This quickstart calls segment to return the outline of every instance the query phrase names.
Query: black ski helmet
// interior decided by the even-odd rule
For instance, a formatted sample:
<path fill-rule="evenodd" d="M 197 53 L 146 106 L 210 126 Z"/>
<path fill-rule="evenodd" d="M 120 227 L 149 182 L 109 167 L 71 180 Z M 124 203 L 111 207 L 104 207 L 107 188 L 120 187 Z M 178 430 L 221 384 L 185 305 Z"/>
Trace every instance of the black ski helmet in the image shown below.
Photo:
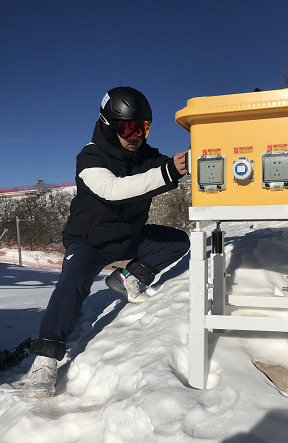
<path fill-rule="evenodd" d="M 119 120 L 134 121 L 152 121 L 152 111 L 149 103 L 145 96 L 139 91 L 131 87 L 117 87 L 108 91 L 102 99 L 100 110 L 100 120 L 106 125 L 116 126 L 116 122 Z"/>

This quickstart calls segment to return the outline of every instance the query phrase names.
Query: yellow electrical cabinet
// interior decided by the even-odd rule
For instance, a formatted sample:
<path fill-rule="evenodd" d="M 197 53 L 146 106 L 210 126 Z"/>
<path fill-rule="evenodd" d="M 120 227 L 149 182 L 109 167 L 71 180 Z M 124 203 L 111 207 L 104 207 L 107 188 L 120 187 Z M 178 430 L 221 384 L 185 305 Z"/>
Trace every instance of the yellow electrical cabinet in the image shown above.
<path fill-rule="evenodd" d="M 190 133 L 191 141 L 191 158 L 192 206 L 231 206 L 254 205 L 280 205 L 288 204 L 288 88 L 274 91 L 261 91 L 249 93 L 207 97 L 196 97 L 187 101 L 187 107 L 176 112 L 176 122 Z"/>

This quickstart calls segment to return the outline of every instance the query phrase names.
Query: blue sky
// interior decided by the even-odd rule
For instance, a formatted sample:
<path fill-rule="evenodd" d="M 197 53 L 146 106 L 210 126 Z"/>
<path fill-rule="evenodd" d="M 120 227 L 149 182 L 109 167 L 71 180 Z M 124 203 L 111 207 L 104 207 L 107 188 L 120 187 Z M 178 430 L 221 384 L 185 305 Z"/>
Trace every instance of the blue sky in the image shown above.
<path fill-rule="evenodd" d="M 265 91 L 282 88 L 288 61 L 288 0 L 148 0 L 144 1 L 132 0 L 0 0 L 0 188 L 33 184 L 35 177 L 44 177 L 47 183 L 75 180 L 75 158 L 85 144 L 90 141 L 102 98 L 107 90 L 117 86 L 131 86 L 146 94 L 153 111 L 153 122 L 147 142 L 168 156 L 189 147 L 189 134 L 175 123 L 175 112 L 185 107 L 188 99 L 197 96 L 207 96 L 251 92 L 257 87 Z"/>

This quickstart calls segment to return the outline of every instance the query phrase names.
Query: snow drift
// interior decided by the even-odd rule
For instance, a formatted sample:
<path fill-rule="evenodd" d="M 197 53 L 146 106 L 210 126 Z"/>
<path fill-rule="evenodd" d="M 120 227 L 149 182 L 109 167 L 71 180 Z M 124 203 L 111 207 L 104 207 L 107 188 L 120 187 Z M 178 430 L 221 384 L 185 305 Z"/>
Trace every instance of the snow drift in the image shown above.
<path fill-rule="evenodd" d="M 211 360 L 207 390 L 195 390 L 187 384 L 188 356 L 188 254 L 167 272 L 163 273 L 155 284 L 147 290 L 151 298 L 139 306 L 127 304 L 122 296 L 108 289 L 103 280 L 110 271 L 104 271 L 96 278 L 90 295 L 85 302 L 74 332 L 69 340 L 67 356 L 59 365 L 55 398 L 26 400 L 25 393 L 33 356 L 22 361 L 19 365 L 0 374 L 0 443 L 14 443 L 25 436 L 25 442 L 54 443 L 80 442 L 85 443 L 184 443 L 188 442 L 239 443 L 286 443 L 288 427 L 288 398 L 280 392 L 268 378 L 253 365 L 252 360 L 257 359 L 268 364 L 278 364 L 288 368 L 288 333 L 267 333 L 227 331 L 222 334 L 209 334 L 209 351 Z M 231 276 L 227 289 L 230 293 L 273 295 L 284 296 L 281 288 L 286 285 L 288 236 L 288 224 L 280 223 L 274 226 L 246 223 L 222 223 L 226 234 L 227 271 Z M 0 263 L 1 276 L 0 283 L 0 349 L 10 349 L 28 336 L 36 338 L 41 318 L 59 272 Z M 265 315 L 288 316 L 286 311 L 265 310 Z M 242 307 L 236 314 L 255 315 L 255 309 L 246 310 Z"/>

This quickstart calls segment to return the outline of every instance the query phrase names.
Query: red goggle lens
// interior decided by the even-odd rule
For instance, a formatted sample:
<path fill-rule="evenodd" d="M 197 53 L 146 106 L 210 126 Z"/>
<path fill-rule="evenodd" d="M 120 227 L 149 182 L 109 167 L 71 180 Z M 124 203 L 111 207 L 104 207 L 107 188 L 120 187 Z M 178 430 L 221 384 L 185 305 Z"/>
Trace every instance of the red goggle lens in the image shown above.
<path fill-rule="evenodd" d="M 117 124 L 117 134 L 126 139 L 132 140 L 138 137 L 142 137 L 144 134 L 144 138 L 148 138 L 147 137 L 150 131 L 151 121 L 124 121 L 120 120 Z"/>

